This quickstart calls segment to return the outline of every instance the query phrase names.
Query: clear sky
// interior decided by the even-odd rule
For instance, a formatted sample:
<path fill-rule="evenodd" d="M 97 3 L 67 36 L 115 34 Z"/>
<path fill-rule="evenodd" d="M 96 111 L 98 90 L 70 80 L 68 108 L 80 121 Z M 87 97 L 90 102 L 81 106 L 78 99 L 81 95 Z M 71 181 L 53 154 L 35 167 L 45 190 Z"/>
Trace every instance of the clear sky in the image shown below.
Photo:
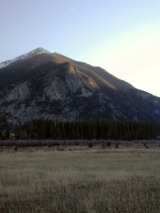
<path fill-rule="evenodd" d="M 95 66 L 99 66 L 105 69 L 109 72 L 117 77 L 130 83 L 135 87 L 156 95 L 160 97 L 160 0 L 0 0 L 0 62 L 10 59 L 30 51 L 38 47 L 42 47 L 52 52 L 57 52 L 73 59 L 85 62 Z"/>

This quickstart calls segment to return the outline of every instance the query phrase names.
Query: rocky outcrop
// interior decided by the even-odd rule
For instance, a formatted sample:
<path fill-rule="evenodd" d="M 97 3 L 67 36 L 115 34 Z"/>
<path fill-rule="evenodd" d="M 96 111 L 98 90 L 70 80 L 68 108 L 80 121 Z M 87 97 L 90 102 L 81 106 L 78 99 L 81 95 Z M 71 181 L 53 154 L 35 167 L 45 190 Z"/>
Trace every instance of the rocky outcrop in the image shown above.
<path fill-rule="evenodd" d="M 23 83 L 22 83 L 14 87 L 12 90 L 8 91 L 8 93 L 6 97 L 5 96 L 4 101 L 10 102 L 13 101 L 24 101 L 30 94 L 30 90 L 27 84 L 27 82 Z"/>

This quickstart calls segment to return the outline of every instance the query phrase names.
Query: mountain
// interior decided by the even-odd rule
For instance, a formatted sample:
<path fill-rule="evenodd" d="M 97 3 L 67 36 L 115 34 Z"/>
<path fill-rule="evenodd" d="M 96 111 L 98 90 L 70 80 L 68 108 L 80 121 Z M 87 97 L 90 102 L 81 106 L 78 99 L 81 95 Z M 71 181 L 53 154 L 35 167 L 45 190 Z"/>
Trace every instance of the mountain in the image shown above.
<path fill-rule="evenodd" d="M 160 121 L 160 98 L 143 91 L 137 89 L 128 83 L 117 78 L 100 67 L 94 67 L 88 64 L 76 61 L 56 53 L 51 53 L 41 48 L 39 48 L 9 61 L 8 66 L 6 62 L 1 63 L 0 76 L 0 123 L 3 123 L 7 122 L 12 127 L 23 124 L 25 122 L 33 118 L 38 118 L 42 117 L 47 119 L 51 119 L 64 121 L 83 120 L 101 120 L 106 119 L 113 120 L 127 120 Z M 5 63 L 5 67 L 1 66 Z"/>

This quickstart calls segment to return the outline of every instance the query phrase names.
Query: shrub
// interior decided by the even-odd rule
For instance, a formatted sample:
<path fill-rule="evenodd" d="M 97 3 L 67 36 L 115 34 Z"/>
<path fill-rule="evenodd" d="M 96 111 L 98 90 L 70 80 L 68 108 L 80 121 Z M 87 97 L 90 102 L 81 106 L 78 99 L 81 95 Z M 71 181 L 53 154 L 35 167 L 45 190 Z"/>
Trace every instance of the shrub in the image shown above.
<path fill-rule="evenodd" d="M 106 142 L 107 147 L 110 147 L 111 146 L 111 142 L 109 141 Z"/>
<path fill-rule="evenodd" d="M 144 142 L 144 147 L 147 148 L 149 148 L 147 144 L 145 143 Z"/>
<path fill-rule="evenodd" d="M 57 149 L 59 151 L 64 151 L 66 149 L 64 147 L 60 146 L 58 146 Z"/>
<path fill-rule="evenodd" d="M 93 143 L 91 142 L 89 142 L 88 147 L 91 148 L 93 147 Z"/>
<path fill-rule="evenodd" d="M 106 144 L 102 144 L 102 149 L 106 148 Z"/>
<path fill-rule="evenodd" d="M 119 148 L 119 144 L 115 144 L 115 148 Z"/>
<path fill-rule="evenodd" d="M 18 151 L 18 147 L 16 146 L 14 150 L 17 151 Z"/>

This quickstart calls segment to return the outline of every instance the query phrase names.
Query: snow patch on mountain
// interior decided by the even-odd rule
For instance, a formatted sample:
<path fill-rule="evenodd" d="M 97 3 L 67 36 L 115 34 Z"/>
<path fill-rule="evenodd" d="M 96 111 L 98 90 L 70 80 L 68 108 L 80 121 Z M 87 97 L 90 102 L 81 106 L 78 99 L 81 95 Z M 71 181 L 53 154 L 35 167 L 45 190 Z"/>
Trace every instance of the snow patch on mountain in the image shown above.
<path fill-rule="evenodd" d="M 0 64 L 0 69 L 6 67 L 11 64 L 15 62 L 20 60 L 24 60 L 32 57 L 36 55 L 46 53 L 50 53 L 50 52 L 40 47 L 40 48 L 35 49 L 25 54 L 19 56 L 13 59 L 5 61 L 1 63 Z"/>

